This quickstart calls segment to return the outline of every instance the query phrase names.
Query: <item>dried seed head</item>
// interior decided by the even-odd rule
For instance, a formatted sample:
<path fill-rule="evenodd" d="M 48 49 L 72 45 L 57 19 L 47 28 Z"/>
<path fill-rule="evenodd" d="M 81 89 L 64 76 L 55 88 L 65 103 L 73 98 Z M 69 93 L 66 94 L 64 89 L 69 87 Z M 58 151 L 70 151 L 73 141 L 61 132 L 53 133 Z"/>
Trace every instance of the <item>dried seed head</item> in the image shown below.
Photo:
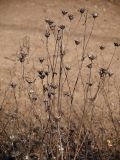
<path fill-rule="evenodd" d="M 108 70 L 104 68 L 100 68 L 99 73 L 100 77 L 104 77 L 108 74 Z"/>
<path fill-rule="evenodd" d="M 60 25 L 59 28 L 63 30 L 65 29 L 65 25 Z"/>
<path fill-rule="evenodd" d="M 62 51 L 61 56 L 63 56 L 67 53 L 64 51 L 66 50 Z"/>
<path fill-rule="evenodd" d="M 11 135 L 10 138 L 12 141 L 16 140 L 16 136 L 15 135 Z"/>
<path fill-rule="evenodd" d="M 55 29 L 56 25 L 52 25 L 54 24 L 50 25 L 50 28 L 53 32 Z"/>
<path fill-rule="evenodd" d="M 29 84 L 31 84 L 35 82 L 37 80 L 35 79 L 31 80 L 29 77 L 25 77 L 26 82 Z"/>
<path fill-rule="evenodd" d="M 53 95 L 53 97 L 56 93 L 52 91 L 51 90 L 51 95 Z"/>
<path fill-rule="evenodd" d="M 88 55 L 88 58 L 92 61 L 97 58 L 95 57 L 97 56 L 95 56 L 91 54 L 92 55 Z"/>
<path fill-rule="evenodd" d="M 58 35 L 57 38 L 58 42 L 61 38 L 61 35 Z"/>
<path fill-rule="evenodd" d="M 35 102 L 37 100 L 37 96 L 34 90 L 30 89 L 32 90 L 29 90 L 29 95 L 31 100 Z"/>
<path fill-rule="evenodd" d="M 49 71 L 45 70 L 47 71 L 44 71 L 46 76 L 47 76 L 49 75 Z"/>
<path fill-rule="evenodd" d="M 44 83 L 43 88 L 43 90 L 44 92 L 48 91 L 48 85 L 47 87 Z"/>
<path fill-rule="evenodd" d="M 29 94 L 33 94 L 34 92 L 35 91 L 31 89 L 29 92 Z"/>
<path fill-rule="evenodd" d="M 19 61 L 22 63 L 24 62 L 27 55 L 23 49 L 24 48 L 20 48 L 20 52 L 18 56 Z"/>
<path fill-rule="evenodd" d="M 56 123 L 57 122 L 61 120 L 61 116 L 56 116 L 55 119 Z"/>
<path fill-rule="evenodd" d="M 115 42 L 114 41 L 114 46 L 117 47 L 119 47 L 120 45 L 119 43 Z"/>
<path fill-rule="evenodd" d="M 113 146 L 111 140 L 108 139 L 107 142 L 108 147 L 112 147 Z"/>
<path fill-rule="evenodd" d="M 110 77 L 114 75 L 114 73 L 108 72 L 108 76 Z"/>
<path fill-rule="evenodd" d="M 45 20 L 45 21 L 48 25 L 52 25 L 54 22 L 51 20 L 47 20 L 49 19 Z"/>
<path fill-rule="evenodd" d="M 25 158 L 25 160 L 29 160 L 29 155 L 26 155 Z"/>
<path fill-rule="evenodd" d="M 50 91 L 48 92 L 48 96 L 51 100 L 51 96 L 54 96 L 56 93 L 54 91 Z"/>
<path fill-rule="evenodd" d="M 57 75 L 57 71 L 56 73 L 54 70 L 53 75 Z"/>
<path fill-rule="evenodd" d="M 85 83 L 91 87 L 92 85 L 93 87 L 93 83 L 87 83 L 89 82 Z"/>
<path fill-rule="evenodd" d="M 75 44 L 78 45 L 80 44 L 80 41 L 75 40 Z"/>
<path fill-rule="evenodd" d="M 31 98 L 33 100 L 31 101 L 36 101 L 37 99 L 37 95 L 35 94 L 33 94 Z"/>
<path fill-rule="evenodd" d="M 64 96 L 66 96 L 70 97 L 70 96 L 69 92 L 65 91 L 63 92 Z"/>
<path fill-rule="evenodd" d="M 67 71 L 71 70 L 71 67 L 67 65 L 66 67 L 65 65 L 65 68 Z"/>
<path fill-rule="evenodd" d="M 46 112 L 49 111 L 50 107 L 49 101 L 50 100 L 46 99 L 43 101 L 45 105 L 45 110 Z"/>
<path fill-rule="evenodd" d="M 46 31 L 45 36 L 47 38 L 49 38 L 50 34 L 48 31 Z"/>
<path fill-rule="evenodd" d="M 58 86 L 55 84 L 50 84 L 50 87 L 55 90 L 55 88 L 56 90 Z"/>
<path fill-rule="evenodd" d="M 38 74 L 38 76 L 42 79 L 44 79 L 46 75 L 44 71 L 38 71 L 39 76 Z"/>
<path fill-rule="evenodd" d="M 42 101 L 46 104 L 44 105 L 48 105 L 48 101 L 49 103 L 48 99 L 44 99 L 44 101 Z"/>
<path fill-rule="evenodd" d="M 82 8 L 79 10 L 82 15 L 85 11 L 85 8 Z"/>
<path fill-rule="evenodd" d="M 91 63 L 86 66 L 90 69 L 92 68 L 92 63 Z"/>
<path fill-rule="evenodd" d="M 96 12 L 91 14 L 93 15 L 92 16 L 94 19 L 98 17 L 98 13 Z"/>
<path fill-rule="evenodd" d="M 71 22 L 74 18 L 75 17 L 71 14 L 69 14 L 68 17 Z"/>
<path fill-rule="evenodd" d="M 105 48 L 105 47 L 101 45 L 99 48 L 102 50 L 106 49 Z"/>
<path fill-rule="evenodd" d="M 39 58 L 40 63 L 43 63 L 44 62 L 44 58 L 42 57 Z"/>
<path fill-rule="evenodd" d="M 62 10 L 62 12 L 63 16 L 67 14 L 68 12 L 64 10 Z"/>
<path fill-rule="evenodd" d="M 11 88 L 15 89 L 17 85 L 18 84 L 16 84 L 12 82 L 11 85 L 10 83 Z"/>

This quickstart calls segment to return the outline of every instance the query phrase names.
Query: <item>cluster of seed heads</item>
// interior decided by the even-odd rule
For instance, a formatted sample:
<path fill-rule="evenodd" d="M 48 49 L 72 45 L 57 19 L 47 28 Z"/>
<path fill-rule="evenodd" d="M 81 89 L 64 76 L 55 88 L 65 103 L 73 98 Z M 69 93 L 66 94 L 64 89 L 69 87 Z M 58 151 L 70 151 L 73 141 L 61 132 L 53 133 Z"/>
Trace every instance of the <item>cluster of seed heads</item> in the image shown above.
<path fill-rule="evenodd" d="M 48 91 L 52 89 L 55 89 L 53 90 L 57 89 L 58 86 L 57 85 L 52 83 L 53 84 L 49 84 L 45 85 L 44 83 L 43 88 L 44 93 L 45 92 Z"/>
<path fill-rule="evenodd" d="M 68 17 L 71 22 L 74 18 L 73 14 L 69 14 L 68 13 L 67 11 L 63 10 L 62 9 L 62 14 L 63 16 L 67 15 L 68 14 L 68 16 Z"/>
<path fill-rule="evenodd" d="M 102 68 L 101 68 L 100 67 L 99 74 L 101 78 L 106 76 L 107 75 L 110 77 L 114 74 L 108 71 L 108 69 Z"/>
<path fill-rule="evenodd" d="M 56 90 L 58 86 L 57 85 L 52 83 L 51 85 L 50 83 L 50 87 L 55 90 L 55 88 Z"/>

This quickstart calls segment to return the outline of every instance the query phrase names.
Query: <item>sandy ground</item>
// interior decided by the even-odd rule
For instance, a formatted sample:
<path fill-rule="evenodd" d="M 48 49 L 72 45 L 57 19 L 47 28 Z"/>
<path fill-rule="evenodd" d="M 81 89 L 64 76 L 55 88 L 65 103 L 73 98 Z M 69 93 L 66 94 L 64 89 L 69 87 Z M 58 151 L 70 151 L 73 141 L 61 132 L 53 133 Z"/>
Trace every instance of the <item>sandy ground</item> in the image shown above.
<path fill-rule="evenodd" d="M 43 34 L 45 30 L 45 24 L 44 22 L 45 18 L 51 18 L 59 24 L 62 22 L 61 13 L 60 14 L 61 9 L 67 10 L 71 13 L 76 14 L 78 8 L 83 7 L 88 8 L 90 13 L 94 12 L 94 11 L 99 13 L 99 17 L 95 25 L 95 29 L 93 33 L 92 40 L 89 47 L 88 46 L 88 51 L 99 52 L 99 45 L 105 45 L 107 49 L 105 51 L 105 59 L 109 61 L 113 52 L 113 42 L 120 40 L 120 2 L 119 0 L 113 3 L 113 1 L 101 0 L 0 0 L 0 78 L 1 84 L 8 82 L 9 78 L 9 70 L 12 69 L 14 63 L 15 55 L 19 48 L 21 41 L 24 36 L 29 36 L 31 44 L 31 57 L 36 60 L 39 56 L 44 54 L 45 51 L 43 45 Z M 119 49 L 118 49 L 113 65 L 113 69 L 118 77 L 119 69 L 119 63 L 120 65 L 119 56 Z M 78 34 L 75 32 L 73 32 L 74 39 L 79 37 L 82 33 Z M 68 62 L 71 63 L 73 56 L 70 52 Z M 69 51 L 74 52 L 71 44 L 69 50 Z"/>

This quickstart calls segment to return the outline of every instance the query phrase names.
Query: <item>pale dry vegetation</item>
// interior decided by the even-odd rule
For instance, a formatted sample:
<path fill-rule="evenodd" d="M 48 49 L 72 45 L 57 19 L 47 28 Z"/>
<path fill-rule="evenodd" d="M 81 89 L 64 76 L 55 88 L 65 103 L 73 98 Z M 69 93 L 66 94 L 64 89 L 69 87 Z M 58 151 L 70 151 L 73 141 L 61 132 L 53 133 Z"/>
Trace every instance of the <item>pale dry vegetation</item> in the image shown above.
<path fill-rule="evenodd" d="M 4 90 L 0 89 L 0 160 L 22 160 L 26 159 L 33 160 L 86 160 L 117 160 L 120 158 L 119 147 L 120 139 L 119 135 L 120 127 L 120 88 L 117 82 L 117 78 L 111 70 L 111 67 L 114 62 L 119 63 L 119 61 L 114 61 L 119 51 L 120 42 L 113 42 L 113 52 L 109 60 L 106 63 L 104 56 L 107 49 L 105 45 L 101 44 L 98 49 L 100 54 L 92 52 L 92 47 L 90 53 L 87 51 L 94 31 L 96 22 L 99 17 L 98 13 L 91 14 L 89 10 L 83 8 L 78 9 L 77 16 L 62 10 L 61 13 L 61 24 L 58 24 L 51 19 L 45 19 L 45 31 L 43 34 L 43 39 L 44 53 L 40 53 L 40 57 L 38 57 L 37 61 L 32 61 L 30 48 L 31 46 L 29 37 L 26 36 L 20 46 L 19 50 L 16 54 L 16 60 L 13 68 L 10 72 L 10 78 L 9 83 Z M 74 51 L 72 61 L 69 61 L 69 53 L 70 41 L 72 42 Z M 77 34 L 77 27 L 80 30 L 81 34 Z M 76 38 L 72 34 L 77 35 Z"/>

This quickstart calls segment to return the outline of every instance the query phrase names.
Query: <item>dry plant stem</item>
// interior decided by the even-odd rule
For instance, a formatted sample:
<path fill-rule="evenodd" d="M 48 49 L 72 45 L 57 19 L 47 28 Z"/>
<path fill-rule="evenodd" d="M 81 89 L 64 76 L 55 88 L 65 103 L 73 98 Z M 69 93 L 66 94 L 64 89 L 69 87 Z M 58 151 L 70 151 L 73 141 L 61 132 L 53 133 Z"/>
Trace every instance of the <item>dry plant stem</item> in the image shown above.
<path fill-rule="evenodd" d="M 72 28 L 71 23 L 70 21 L 70 26 L 68 32 L 71 33 L 67 36 L 67 40 L 65 46 L 65 51 L 67 49 L 69 42 L 69 36 L 70 38 L 72 34 L 73 35 L 74 32 L 77 28 L 77 26 L 78 28 L 82 18 L 82 13 L 75 27 L 75 29 L 73 29 L 73 32 L 69 32 L 71 31 L 71 26 Z M 79 27 L 79 29 L 80 29 L 80 28 Z"/>
<path fill-rule="evenodd" d="M 115 132 L 116 132 L 116 136 L 119 137 L 119 135 L 116 125 L 115 125 L 112 111 L 110 105 L 107 94 L 104 88 L 104 85 L 102 89 L 103 91 L 103 96 L 106 104 L 109 110 L 111 121 L 113 125 Z"/>
<path fill-rule="evenodd" d="M 18 103 L 16 95 L 16 90 L 17 89 L 13 88 L 13 92 L 16 105 L 16 109 L 18 109 Z"/>
<path fill-rule="evenodd" d="M 82 77 L 82 73 L 81 73 L 84 60 L 85 56 L 84 57 L 85 53 L 85 47 L 86 37 L 87 23 L 88 13 L 86 12 L 84 26 L 85 26 L 84 29 L 84 33 L 83 42 L 82 55 L 81 62 L 79 70 L 78 75 L 75 86 L 74 85 L 74 89 L 73 94 L 74 94 L 75 89 L 77 85 L 79 78 L 80 75 L 81 79 L 81 80 L 84 92 L 85 94 L 84 82 Z"/>
<path fill-rule="evenodd" d="M 2 130 L 0 133 L 1 136 L 3 133 L 3 131 L 6 135 L 9 141 L 10 139 L 8 134 L 7 134 L 5 129 L 6 129 L 10 122 L 9 117 L 8 120 L 5 125 L 0 119 L 1 124 L 3 125 Z"/>
<path fill-rule="evenodd" d="M 90 86 L 91 80 L 92 68 L 90 68 L 89 71 L 88 83 L 87 86 L 85 98 L 87 101 L 88 97 L 89 88 L 92 88 Z M 91 60 L 91 65 L 93 65 L 92 61 Z"/>
<path fill-rule="evenodd" d="M 53 73 L 53 80 L 54 78 L 54 72 L 56 72 L 56 69 L 59 55 L 60 49 L 60 40 L 58 40 L 58 48 L 56 52 L 55 60 L 54 60 Z M 60 33 L 59 32 L 59 34 L 60 34 Z"/>
<path fill-rule="evenodd" d="M 102 58 L 102 62 L 104 64 L 102 64 L 104 68 L 105 64 L 105 60 L 103 56 L 102 51 L 100 51 L 100 54 Z"/>
<path fill-rule="evenodd" d="M 8 85 L 4 93 L 3 100 L 1 104 L 0 105 L 0 110 L 4 109 L 3 108 L 3 105 L 7 97 L 7 94 L 10 88 L 10 86 Z"/>
<path fill-rule="evenodd" d="M 82 116 L 80 122 L 81 122 L 79 131 L 78 140 L 80 140 L 81 133 L 82 131 L 82 127 L 84 123 L 84 118 L 86 117 L 84 117 L 86 109 L 87 102 L 88 98 L 89 86 L 88 84 L 87 87 L 86 91 L 84 104 Z M 76 159 L 79 149 L 79 144 L 77 144 L 76 152 L 75 155 L 74 160 Z M 89 76 L 88 80 L 89 78 L 89 82 L 87 83 L 90 83 L 91 75 L 91 70 L 90 68 Z"/>
<path fill-rule="evenodd" d="M 70 21 L 70 25 L 68 30 L 68 34 L 66 40 L 65 46 L 64 50 L 67 50 L 68 45 L 69 41 L 69 37 L 71 36 L 71 32 L 70 32 L 72 27 L 72 23 Z"/>
<path fill-rule="evenodd" d="M 61 107 L 61 99 L 62 93 L 61 95 L 62 90 L 61 92 L 62 87 L 61 89 L 62 74 L 63 70 L 62 67 L 63 61 L 63 57 L 62 52 L 63 54 L 63 47 L 62 49 L 63 45 L 62 47 L 63 43 L 62 45 L 63 41 L 62 43 L 63 37 L 63 29 L 62 32 L 61 38 L 60 51 L 60 58 L 59 71 L 59 76 L 58 89 L 58 103 L 57 101 L 58 105 L 57 103 L 58 107 L 58 112 L 60 117 Z"/>
<path fill-rule="evenodd" d="M 73 88 L 71 99 L 70 115 L 69 120 L 68 134 L 69 134 L 71 117 L 71 109 L 74 97 L 75 90 L 79 80 L 79 78 L 81 74 L 82 67 L 83 65 L 85 52 L 87 48 L 87 46 L 90 40 L 94 27 L 94 23 L 95 19 L 93 22 L 92 28 L 88 39 L 85 45 L 86 37 L 86 28 L 87 18 L 88 14 L 86 13 L 85 21 L 84 26 L 85 24 L 84 37 L 83 46 L 82 57 L 80 66 L 77 77 L 75 83 L 74 87 Z M 83 101 L 85 101 L 83 113 L 81 120 L 81 121 L 80 134 L 81 132 L 82 124 L 84 117 L 85 110 L 86 106 L 86 97 L 85 100 Z M 83 84 L 84 86 L 84 83 Z M 68 142 L 67 143 L 68 145 Z"/>
<path fill-rule="evenodd" d="M 116 52 L 116 47 L 115 45 L 114 51 L 109 64 L 107 68 L 107 71 L 109 69 L 111 65 Z"/>
<path fill-rule="evenodd" d="M 56 40 L 55 41 L 55 47 L 53 57 L 53 69 L 54 67 L 55 60 L 57 49 L 58 41 L 59 31 L 58 31 Z"/>
<path fill-rule="evenodd" d="M 48 46 L 49 42 L 48 44 L 49 41 L 47 40 L 50 38 L 46 38 L 46 49 L 49 62 L 52 72 L 53 72 L 53 68 L 51 60 L 49 51 Z"/>
<path fill-rule="evenodd" d="M 78 74 L 73 88 L 72 97 L 74 97 L 74 93 L 78 82 L 79 80 L 80 75 L 82 78 L 81 72 L 84 60 L 84 55 L 85 51 L 84 47 L 85 48 L 86 34 L 86 30 L 87 16 L 87 12 L 85 18 L 85 24 L 84 22 L 85 27 L 84 30 L 84 34 L 83 47 L 82 54 L 81 63 L 79 67 Z M 83 80 L 82 82 L 83 86 L 84 86 Z"/>
<path fill-rule="evenodd" d="M 79 79 L 80 74 L 82 78 L 81 72 L 84 60 L 85 56 L 84 58 L 85 54 L 85 52 L 87 48 L 89 42 L 92 35 L 93 30 L 94 28 L 95 20 L 94 18 L 93 22 L 90 34 L 88 39 L 86 43 L 85 44 L 86 38 L 86 28 L 87 18 L 87 14 L 86 12 L 85 24 L 84 22 L 85 27 L 84 34 L 83 49 L 82 54 L 81 65 L 79 69 L 78 75 L 75 83 L 72 95 L 74 95 L 75 90 Z M 83 85 L 84 87 L 84 84 L 82 81 Z"/>
<path fill-rule="evenodd" d="M 93 19 L 93 21 L 91 31 L 88 38 L 84 48 L 84 53 L 85 55 L 85 50 L 86 50 L 89 42 L 92 35 L 95 23 L 95 19 Z M 86 23 L 86 22 L 85 21 L 85 23 Z"/>
<path fill-rule="evenodd" d="M 70 35 L 70 36 L 73 35 L 74 35 L 75 30 L 77 30 L 79 26 L 79 31 L 80 29 L 79 25 L 80 23 L 82 18 L 82 14 L 80 14 L 80 17 L 75 26 L 73 29 L 73 30 Z"/>
<path fill-rule="evenodd" d="M 85 27 L 84 34 L 83 46 L 83 50 L 82 57 L 84 60 L 85 56 L 85 52 L 87 48 L 89 42 L 93 32 L 95 21 L 95 19 L 93 19 L 93 21 L 91 31 L 87 40 L 87 43 L 86 40 L 86 36 L 87 24 L 87 20 L 88 16 L 87 18 L 88 14 L 86 12 L 85 24 L 84 22 Z M 80 74 L 83 87 L 85 93 L 84 84 L 82 77 L 81 71 L 80 70 Z M 82 67 L 81 68 L 82 70 Z"/>
<path fill-rule="evenodd" d="M 25 73 L 25 66 L 24 61 L 22 64 L 21 62 L 22 68 L 22 77 L 24 81 Z"/>
<path fill-rule="evenodd" d="M 118 101 L 119 107 L 118 117 L 120 117 L 120 87 L 118 87 L 117 88 L 116 83 L 114 78 L 114 85 L 117 92 Z"/>
<path fill-rule="evenodd" d="M 68 73 L 69 72 L 65 71 L 65 68 L 63 64 L 65 75 L 65 79 L 63 80 L 62 87 L 63 88 L 66 81 L 67 81 Z"/>
<path fill-rule="evenodd" d="M 60 148 L 61 156 L 61 160 L 63 160 L 63 147 L 61 139 L 63 138 L 61 138 L 60 127 L 60 122 L 58 120 L 58 130 L 59 140 Z"/>

